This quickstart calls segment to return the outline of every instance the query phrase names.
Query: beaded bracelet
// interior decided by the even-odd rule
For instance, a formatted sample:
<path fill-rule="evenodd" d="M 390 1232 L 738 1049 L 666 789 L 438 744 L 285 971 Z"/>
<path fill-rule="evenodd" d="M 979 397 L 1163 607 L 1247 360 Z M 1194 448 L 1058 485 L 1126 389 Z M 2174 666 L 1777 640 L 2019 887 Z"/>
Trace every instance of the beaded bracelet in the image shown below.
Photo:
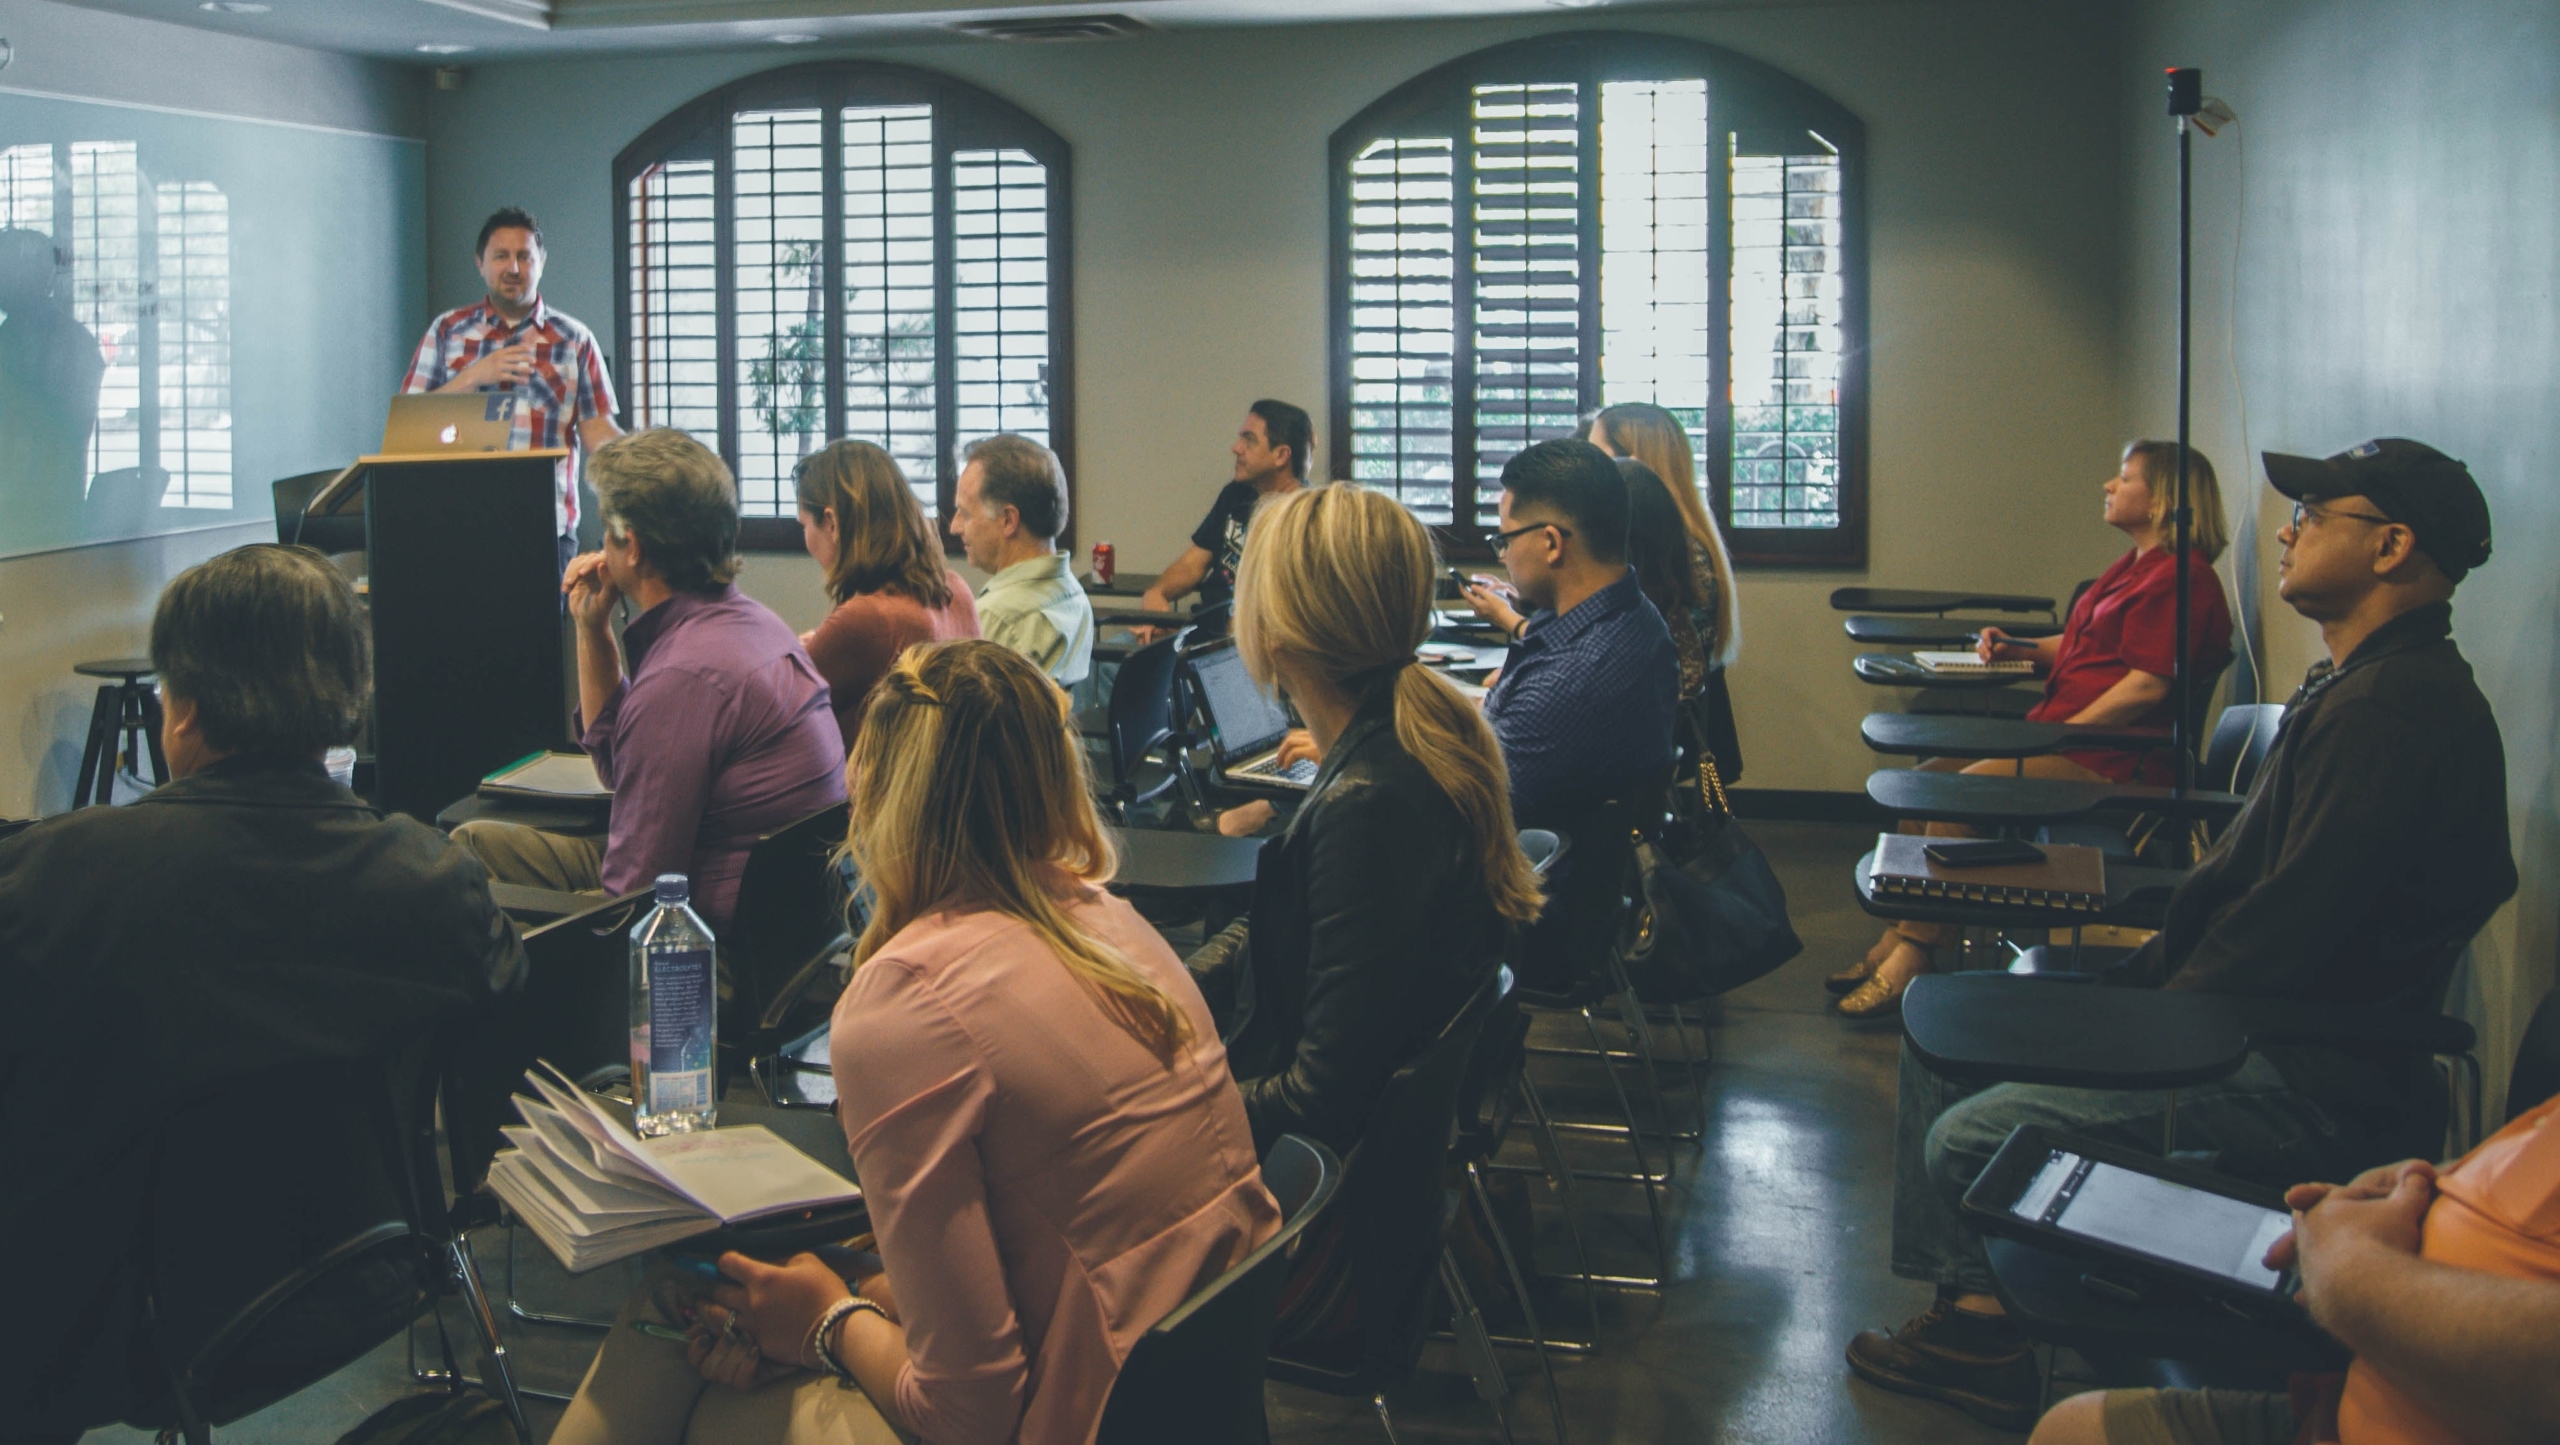
<path fill-rule="evenodd" d="M 859 1388 L 853 1371 L 839 1360 L 835 1351 L 836 1336 L 842 1321 L 854 1312 L 869 1311 L 887 1320 L 886 1311 L 877 1303 L 857 1295 L 851 1295 L 832 1306 L 820 1316 L 810 1331 L 806 1347 L 807 1352 L 816 1358 L 821 1368 L 843 1388 Z"/>

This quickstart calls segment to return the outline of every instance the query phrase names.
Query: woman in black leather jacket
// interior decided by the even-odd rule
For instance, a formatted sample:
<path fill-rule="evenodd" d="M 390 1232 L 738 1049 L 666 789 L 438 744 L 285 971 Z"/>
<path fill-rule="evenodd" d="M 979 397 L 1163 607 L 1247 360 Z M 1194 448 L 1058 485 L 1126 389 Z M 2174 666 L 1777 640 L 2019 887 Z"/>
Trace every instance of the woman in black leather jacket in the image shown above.
<path fill-rule="evenodd" d="M 1536 918 L 1540 888 L 1516 842 L 1499 746 L 1472 703 L 1413 658 L 1428 633 L 1437 564 L 1427 533 L 1401 505 L 1385 495 L 1342 484 L 1275 498 L 1252 521 L 1238 573 L 1235 636 L 1248 668 L 1266 687 L 1276 682 L 1307 722 L 1323 767 L 1286 831 L 1262 848 L 1251 910 L 1189 960 L 1222 1029 L 1259 1150 L 1294 1131 L 1346 1154 L 1359 1140 L 1378 1093 L 1396 1069 L 1421 1053 L 1498 964 L 1508 930 Z"/>

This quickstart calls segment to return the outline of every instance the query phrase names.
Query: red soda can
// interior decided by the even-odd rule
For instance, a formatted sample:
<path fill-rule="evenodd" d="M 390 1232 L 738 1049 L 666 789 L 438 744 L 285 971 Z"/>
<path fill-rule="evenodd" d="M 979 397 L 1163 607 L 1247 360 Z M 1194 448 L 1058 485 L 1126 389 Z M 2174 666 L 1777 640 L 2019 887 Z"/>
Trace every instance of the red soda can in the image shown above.
<path fill-rule="evenodd" d="M 1092 549 L 1092 575 L 1096 583 L 1103 586 L 1110 586 L 1114 579 L 1116 570 L 1114 546 L 1107 542 L 1097 542 Z"/>

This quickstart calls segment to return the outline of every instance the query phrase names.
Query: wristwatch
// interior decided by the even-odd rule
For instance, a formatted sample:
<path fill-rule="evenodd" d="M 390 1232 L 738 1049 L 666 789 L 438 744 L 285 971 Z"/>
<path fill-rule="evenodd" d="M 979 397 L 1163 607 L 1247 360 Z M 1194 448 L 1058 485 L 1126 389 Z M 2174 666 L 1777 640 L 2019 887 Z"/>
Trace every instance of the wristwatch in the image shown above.
<path fill-rule="evenodd" d="M 824 1371 L 835 1379 L 840 1388 L 859 1388 L 854 1372 L 837 1358 L 835 1348 L 836 1338 L 843 1320 L 854 1312 L 867 1311 L 888 1319 L 887 1313 L 879 1304 L 859 1295 L 850 1295 L 832 1306 L 820 1316 L 813 1326 L 807 1341 L 807 1352 L 815 1357 Z"/>

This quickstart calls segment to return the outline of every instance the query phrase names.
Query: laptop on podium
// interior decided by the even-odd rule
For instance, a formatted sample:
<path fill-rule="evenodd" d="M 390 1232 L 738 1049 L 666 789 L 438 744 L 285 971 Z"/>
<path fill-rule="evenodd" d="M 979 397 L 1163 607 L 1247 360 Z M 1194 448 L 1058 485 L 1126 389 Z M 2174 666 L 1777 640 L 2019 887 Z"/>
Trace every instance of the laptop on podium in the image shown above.
<path fill-rule="evenodd" d="M 1305 792 L 1314 782 L 1319 766 L 1314 760 L 1301 760 L 1284 768 L 1278 764 L 1277 749 L 1292 725 L 1286 709 L 1253 681 L 1233 641 L 1220 641 L 1190 654 L 1186 660 L 1198 685 L 1201 702 L 1210 724 L 1215 758 L 1211 775 L 1219 782 L 1237 786 Z"/>
<path fill-rule="evenodd" d="M 500 452 L 510 450 L 515 420 L 524 398 L 514 391 L 402 394 L 390 399 L 381 449 L 382 455 L 421 456 L 460 452 Z"/>

